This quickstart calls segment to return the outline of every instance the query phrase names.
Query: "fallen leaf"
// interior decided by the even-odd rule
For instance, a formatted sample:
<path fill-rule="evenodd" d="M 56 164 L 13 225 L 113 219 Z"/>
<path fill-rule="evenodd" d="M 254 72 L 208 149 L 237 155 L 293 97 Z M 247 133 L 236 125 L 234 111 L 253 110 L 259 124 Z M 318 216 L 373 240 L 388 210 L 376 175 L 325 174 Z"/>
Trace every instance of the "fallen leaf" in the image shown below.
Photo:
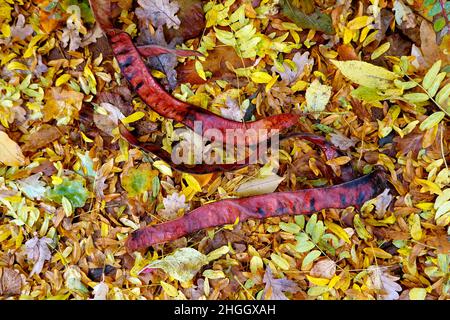
<path fill-rule="evenodd" d="M 178 29 L 181 22 L 176 15 L 179 9 L 178 1 L 171 0 L 138 0 L 138 4 L 142 7 L 136 9 L 136 13 L 137 17 L 141 20 L 149 20 L 153 26 L 157 28 L 166 25 L 170 28 Z"/>
<path fill-rule="evenodd" d="M 4 131 L 0 131 L 0 162 L 8 166 L 20 166 L 25 164 L 25 158 L 23 154 L 21 149 L 17 143 L 11 139 L 9 137 Z"/>
<path fill-rule="evenodd" d="M 18 295 L 21 293 L 22 281 L 20 274 L 18 271 L 11 268 L 0 268 L 0 296 L 6 297 Z"/>
<path fill-rule="evenodd" d="M 383 218 L 386 212 L 386 210 L 391 202 L 393 198 L 393 196 L 389 194 L 390 189 L 385 189 L 375 200 L 374 204 L 376 209 L 376 213 L 378 218 Z"/>
<path fill-rule="evenodd" d="M 330 99 L 331 95 L 331 87 L 326 85 L 321 84 L 319 80 L 315 79 L 307 89 L 305 94 L 306 102 L 306 106 L 305 111 L 308 112 L 315 112 L 313 113 L 324 111 Z"/>
<path fill-rule="evenodd" d="M 330 16 L 321 12 L 317 8 L 314 13 L 306 14 L 303 12 L 293 4 L 294 0 L 281 0 L 280 4 L 282 8 L 282 13 L 293 21 L 302 28 L 322 31 L 328 34 L 333 34 L 334 32 L 332 24 L 332 21 Z"/>
<path fill-rule="evenodd" d="M 398 300 L 399 296 L 398 292 L 402 290 L 402 287 L 396 282 L 401 278 L 394 276 L 390 275 L 386 270 L 380 267 L 376 266 L 369 266 L 368 271 L 371 281 L 371 288 L 378 290 L 377 297 L 382 300 Z"/>
<path fill-rule="evenodd" d="M 237 188 L 235 192 L 237 195 L 242 197 L 247 196 L 265 194 L 270 193 L 275 191 L 278 186 L 285 178 L 274 174 L 267 176 L 263 178 L 255 178 L 248 181 L 242 184 Z"/>
<path fill-rule="evenodd" d="M 283 62 L 284 71 L 279 70 L 276 66 L 272 67 L 271 71 L 279 74 L 282 80 L 288 82 L 286 83 L 291 84 L 297 80 L 307 66 L 312 66 L 314 63 L 314 58 L 309 58 L 309 52 L 307 51 L 302 54 L 299 52 L 295 53 L 292 59 L 292 61 L 295 65 L 296 68 L 291 68 L 289 64 Z"/>
<path fill-rule="evenodd" d="M 121 182 L 122 186 L 127 192 L 129 196 L 137 196 L 147 191 L 151 190 L 153 177 L 158 175 L 158 171 L 152 170 L 150 164 L 143 164 L 138 168 L 130 168 L 122 174 L 121 178 Z"/>
<path fill-rule="evenodd" d="M 300 291 L 300 289 L 297 284 L 293 281 L 288 279 L 277 279 L 273 278 L 273 275 L 270 267 L 267 266 L 263 279 L 263 283 L 265 283 L 265 287 L 262 295 L 263 299 L 268 300 L 289 300 L 284 293 L 286 292 L 293 293 Z"/>
<path fill-rule="evenodd" d="M 332 260 L 328 258 L 326 258 L 316 262 L 310 272 L 310 275 L 314 277 L 330 279 L 335 275 L 336 271 L 336 263 Z"/>
<path fill-rule="evenodd" d="M 200 270 L 203 266 L 209 263 L 207 256 L 192 248 L 182 248 L 177 250 L 172 254 L 165 257 L 159 260 L 153 261 L 148 264 L 141 272 L 146 269 L 151 268 L 159 268 L 163 270 L 173 278 L 182 282 L 186 282 L 191 280 Z"/>
<path fill-rule="evenodd" d="M 30 278 L 34 274 L 38 274 L 42 271 L 45 261 L 51 259 L 51 253 L 48 246 L 52 243 L 52 239 L 45 237 L 39 238 L 35 235 L 32 239 L 28 240 L 25 244 L 26 252 L 28 259 L 33 261 L 34 265 L 32 270 L 30 274 Z"/>
<path fill-rule="evenodd" d="M 344 76 L 353 82 L 358 84 L 369 88 L 386 89 L 393 86 L 393 80 L 397 79 L 398 75 L 383 68 L 366 62 L 353 60 L 348 61 L 344 61 L 330 60 L 339 70 Z"/>
<path fill-rule="evenodd" d="M 78 180 L 71 180 L 65 178 L 62 183 L 55 186 L 47 192 L 47 198 L 61 204 L 64 198 L 68 199 L 73 207 L 76 208 L 83 207 L 85 204 L 89 196 L 88 190 L 84 187 L 82 182 Z"/>
<path fill-rule="evenodd" d="M 39 180 L 42 175 L 42 173 L 37 173 L 35 174 L 30 176 L 26 178 L 18 180 L 17 183 L 19 187 L 20 190 L 29 198 L 38 200 L 42 199 L 47 189 L 45 183 Z"/>
<path fill-rule="evenodd" d="M 33 152 L 44 147 L 45 146 L 58 139 L 63 135 L 64 135 L 68 128 L 64 126 L 59 127 L 47 124 L 43 124 L 38 130 L 33 132 L 27 137 L 23 146 L 22 147 L 23 152 Z"/>
<path fill-rule="evenodd" d="M 108 285 L 104 282 L 100 282 L 93 288 L 93 292 L 94 296 L 92 300 L 107 300 L 107 296 L 109 289 Z"/>

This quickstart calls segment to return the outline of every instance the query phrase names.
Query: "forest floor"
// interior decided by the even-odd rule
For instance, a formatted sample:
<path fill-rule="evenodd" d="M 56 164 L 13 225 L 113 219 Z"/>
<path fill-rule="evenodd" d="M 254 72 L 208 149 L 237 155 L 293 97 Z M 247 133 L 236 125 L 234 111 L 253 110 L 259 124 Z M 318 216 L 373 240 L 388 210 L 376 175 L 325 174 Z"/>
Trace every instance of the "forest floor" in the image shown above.
<path fill-rule="evenodd" d="M 439 0 L 304 0 L 212 0 L 112 0 L 114 25 L 130 34 L 135 43 L 198 51 L 202 56 L 179 57 L 169 53 L 146 61 L 153 75 L 172 96 L 235 121 L 253 120 L 288 112 L 299 115 L 295 130 L 320 135 L 339 149 L 343 156 L 329 160 L 311 143 L 297 138 L 281 142 L 279 159 L 229 172 L 197 175 L 180 172 L 123 140 L 117 127 L 120 120 L 135 131 L 141 142 L 157 141 L 170 153 L 174 142 L 199 143 L 185 127 L 152 111 L 132 90 L 86 0 L 0 0 L 0 298 L 19 299 L 384 299 L 449 300 L 450 286 L 450 169 L 449 129 L 450 109 L 450 2 Z M 323 187 L 334 183 L 326 172 L 339 176 L 344 166 L 351 166 L 360 176 L 379 168 L 384 172 L 388 187 L 377 197 L 366 202 L 361 208 L 327 209 L 307 215 L 252 219 L 196 232 L 145 251 L 128 252 L 125 247 L 127 236 L 141 227 L 175 219 L 204 204 L 232 197 Z"/>

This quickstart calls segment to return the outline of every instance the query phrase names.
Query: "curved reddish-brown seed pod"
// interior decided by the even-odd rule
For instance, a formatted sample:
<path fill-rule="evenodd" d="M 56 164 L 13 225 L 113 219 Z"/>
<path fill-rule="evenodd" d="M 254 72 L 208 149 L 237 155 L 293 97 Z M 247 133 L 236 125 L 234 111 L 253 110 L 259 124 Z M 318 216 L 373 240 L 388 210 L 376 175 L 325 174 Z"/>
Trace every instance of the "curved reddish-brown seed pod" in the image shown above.
<path fill-rule="evenodd" d="M 177 164 L 172 161 L 171 154 L 161 148 L 161 146 L 153 143 L 141 143 L 123 124 L 119 123 L 119 130 L 123 138 L 130 144 L 156 156 L 169 164 L 173 168 L 178 171 L 196 174 L 204 174 L 216 172 L 226 172 L 240 169 L 249 165 L 250 156 L 238 163 L 222 164 L 199 164 L 195 165 L 183 164 Z M 341 155 L 340 153 L 330 142 L 326 141 L 324 137 L 308 133 L 300 132 L 295 132 L 279 136 L 279 141 L 281 141 L 292 138 L 300 138 L 311 142 L 317 145 L 323 152 L 327 160 L 335 158 Z M 336 181 L 348 181 L 354 178 L 352 166 L 348 165 L 342 167 L 342 177 Z M 332 176 L 331 172 L 327 172 L 327 176 Z M 270 138 L 267 142 L 270 148 Z"/>
<path fill-rule="evenodd" d="M 311 214 L 326 208 L 345 208 L 351 206 L 360 207 L 364 202 L 373 198 L 378 195 L 385 189 L 386 185 L 379 172 L 374 172 L 349 182 L 328 187 L 308 189 L 288 192 L 280 192 L 237 199 L 227 199 L 204 205 L 175 220 L 147 227 L 135 231 L 127 238 L 126 247 L 128 251 L 141 250 L 153 245 L 173 240 L 203 229 L 233 223 L 239 218 L 240 222 L 250 219 L 259 219 L 284 215 Z"/>
<path fill-rule="evenodd" d="M 179 122 L 194 130 L 194 126 L 197 121 L 202 124 L 202 134 L 208 130 L 215 129 L 221 132 L 221 137 L 217 137 L 218 141 L 223 141 L 229 143 L 250 145 L 255 144 L 270 136 L 290 127 L 297 123 L 299 116 L 294 114 L 283 114 L 271 116 L 260 120 L 244 123 L 223 118 L 205 109 L 191 105 L 185 102 L 178 100 L 166 92 L 154 78 L 146 67 L 138 51 L 128 34 L 119 30 L 110 30 L 107 34 L 109 41 L 122 73 L 142 100 L 156 112 L 161 115 Z M 227 137 L 227 133 L 232 133 L 238 132 L 239 137 Z M 266 130 L 267 136 L 263 136 L 259 132 L 260 128 Z M 251 130 L 255 130 L 257 134 L 245 134 Z"/>

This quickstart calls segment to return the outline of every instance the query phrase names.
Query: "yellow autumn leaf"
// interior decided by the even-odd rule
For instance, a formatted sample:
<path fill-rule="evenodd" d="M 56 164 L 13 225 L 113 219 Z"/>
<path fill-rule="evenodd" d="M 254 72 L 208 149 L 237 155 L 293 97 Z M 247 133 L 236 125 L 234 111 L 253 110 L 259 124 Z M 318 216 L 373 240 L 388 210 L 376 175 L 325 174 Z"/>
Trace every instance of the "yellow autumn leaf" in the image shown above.
<path fill-rule="evenodd" d="M 350 21 L 347 25 L 348 28 L 352 30 L 358 30 L 363 28 L 374 21 L 374 18 L 370 16 L 360 16 L 362 17 L 357 17 Z"/>
<path fill-rule="evenodd" d="M 14 61 L 7 65 L 7 69 L 12 71 L 13 70 L 20 70 L 24 71 L 28 70 L 28 67 L 20 62 Z"/>
<path fill-rule="evenodd" d="M 325 226 L 332 232 L 347 243 L 351 243 L 350 239 L 348 235 L 343 228 L 336 224 L 332 222 L 326 220 L 325 222 Z"/>
<path fill-rule="evenodd" d="M 202 79 L 206 81 L 206 75 L 201 62 L 197 60 L 196 62 L 195 60 L 195 68 L 197 73 L 200 77 Z"/>
<path fill-rule="evenodd" d="M 135 122 L 141 119 L 145 116 L 145 113 L 140 111 L 138 111 L 120 120 L 125 124 L 126 124 L 130 123 Z"/>
<path fill-rule="evenodd" d="M 410 300 L 425 300 L 426 296 L 426 289 L 422 288 L 411 288 L 409 292 L 409 296 Z"/>
<path fill-rule="evenodd" d="M 384 259 L 388 259 L 392 258 L 392 255 L 385 251 L 379 248 L 369 247 L 368 248 L 364 248 L 364 250 L 363 250 L 366 254 L 374 256 L 378 258 Z"/>
<path fill-rule="evenodd" d="M 252 72 L 251 77 L 252 81 L 256 83 L 268 83 L 272 80 L 272 76 L 265 72 L 258 71 L 253 73 Z"/>
<path fill-rule="evenodd" d="M 410 232 L 411 236 L 414 240 L 419 241 L 422 237 L 422 230 L 420 221 L 420 217 L 418 214 L 414 214 L 410 216 L 408 220 L 410 225 Z"/>
<path fill-rule="evenodd" d="M 428 192 L 440 195 L 441 193 L 442 195 L 442 190 L 440 189 L 438 185 L 431 181 L 423 179 L 415 178 L 415 182 L 422 186 L 421 192 Z"/>
<path fill-rule="evenodd" d="M 191 175 L 186 173 L 183 173 L 182 175 L 182 179 L 184 179 L 189 187 L 190 187 L 197 192 L 201 192 L 202 190 L 202 188 L 200 184 L 196 178 Z"/>
<path fill-rule="evenodd" d="M 162 174 L 172 177 L 173 174 L 172 171 L 171 167 L 165 162 L 161 160 L 157 160 L 152 163 L 153 167 L 154 167 L 159 170 Z"/>
<path fill-rule="evenodd" d="M 55 81 L 55 86 L 57 86 L 57 87 L 67 82 L 71 79 L 71 75 L 69 74 L 65 74 L 61 76 Z"/>
<path fill-rule="evenodd" d="M 326 162 L 329 165 L 340 166 L 345 164 L 352 160 L 351 159 L 351 158 L 347 156 L 342 156 L 338 157 L 331 159 Z"/>
<path fill-rule="evenodd" d="M 387 42 L 378 47 L 377 49 L 372 52 L 371 56 L 371 60 L 374 60 L 378 58 L 382 55 L 389 50 L 390 46 L 390 44 L 391 43 Z"/>
<path fill-rule="evenodd" d="M 88 137 L 81 131 L 80 132 L 80 133 L 82 137 L 83 140 L 88 143 L 92 143 L 95 141 L 93 140 Z"/>
<path fill-rule="evenodd" d="M 354 82 L 358 84 L 366 87 L 379 89 L 384 90 L 394 86 L 393 81 L 398 78 L 398 75 L 381 67 L 373 65 L 369 63 L 354 60 L 344 61 L 330 60 L 340 71 L 345 77 Z"/>
<path fill-rule="evenodd" d="M 166 294 L 171 297 L 176 297 L 178 295 L 178 291 L 175 287 L 170 284 L 163 281 L 160 282 L 161 286 Z"/>
<path fill-rule="evenodd" d="M 323 286 L 327 285 L 330 281 L 330 279 L 322 278 L 318 278 L 307 275 L 306 274 L 307 279 L 312 283 L 319 286 Z"/>
<path fill-rule="evenodd" d="M 0 130 L 0 162 L 8 166 L 19 166 L 25 164 L 25 158 L 20 147 L 16 142 L 9 138 L 9 136 L 4 132 Z"/>

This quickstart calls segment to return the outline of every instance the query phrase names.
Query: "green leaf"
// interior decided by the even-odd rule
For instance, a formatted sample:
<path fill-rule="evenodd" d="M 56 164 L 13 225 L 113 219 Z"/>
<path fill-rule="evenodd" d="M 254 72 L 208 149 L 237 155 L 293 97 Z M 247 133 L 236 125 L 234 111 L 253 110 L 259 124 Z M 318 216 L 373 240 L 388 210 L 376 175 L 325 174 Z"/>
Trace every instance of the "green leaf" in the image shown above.
<path fill-rule="evenodd" d="M 64 203 L 63 202 L 63 197 L 67 198 L 71 203 L 73 208 L 83 207 L 88 198 L 89 194 L 88 190 L 84 187 L 82 182 L 78 180 L 72 180 L 64 179 L 62 183 L 49 190 L 47 198 L 60 204 Z"/>
<path fill-rule="evenodd" d="M 432 67 L 429 69 L 424 78 L 422 83 L 423 87 L 427 90 L 429 90 L 433 83 L 441 67 L 442 62 L 443 61 L 439 60 L 438 61 L 434 63 Z"/>
<path fill-rule="evenodd" d="M 447 105 L 445 105 L 445 101 L 449 99 L 450 93 L 450 83 L 448 83 L 442 88 L 440 90 L 437 94 L 436 97 L 436 102 L 440 105 L 445 109 L 447 108 Z"/>
<path fill-rule="evenodd" d="M 274 253 L 272 253 L 271 256 L 270 255 L 272 261 L 279 267 L 283 270 L 289 270 L 290 268 L 289 262 L 285 259 L 279 255 Z"/>
<path fill-rule="evenodd" d="M 428 94 L 432 97 L 434 97 L 436 94 L 443 80 L 446 76 L 446 72 L 442 72 L 438 74 L 434 80 L 429 90 L 428 89 Z"/>
<path fill-rule="evenodd" d="M 305 258 L 303 259 L 301 267 L 302 270 L 307 269 L 311 266 L 314 261 L 321 255 L 321 252 L 318 250 L 314 250 L 310 252 L 309 252 Z"/>
<path fill-rule="evenodd" d="M 297 238 L 297 242 L 295 246 L 295 251 L 299 253 L 304 253 L 309 251 L 315 247 L 315 244 L 308 240 L 303 239 L 299 240 L 299 238 Z"/>
<path fill-rule="evenodd" d="M 310 235 L 312 235 L 312 233 L 317 222 L 317 214 L 313 214 L 308 221 L 306 225 L 306 227 L 305 231 Z"/>
<path fill-rule="evenodd" d="M 233 46 L 233 48 L 236 44 L 236 40 L 233 33 L 219 29 L 214 27 L 216 38 L 224 44 L 226 45 Z"/>
<path fill-rule="evenodd" d="M 330 16 L 326 14 L 322 13 L 317 9 L 313 13 L 308 15 L 301 11 L 293 5 L 292 0 L 281 0 L 280 4 L 282 8 L 282 13 L 293 21 L 302 28 L 322 31 L 328 34 L 334 34 L 334 30 L 332 26 L 332 20 Z"/>
<path fill-rule="evenodd" d="M 427 94 L 423 93 L 411 93 L 407 94 L 404 94 L 403 97 L 406 100 L 411 103 L 416 103 L 428 101 L 429 97 Z"/>

